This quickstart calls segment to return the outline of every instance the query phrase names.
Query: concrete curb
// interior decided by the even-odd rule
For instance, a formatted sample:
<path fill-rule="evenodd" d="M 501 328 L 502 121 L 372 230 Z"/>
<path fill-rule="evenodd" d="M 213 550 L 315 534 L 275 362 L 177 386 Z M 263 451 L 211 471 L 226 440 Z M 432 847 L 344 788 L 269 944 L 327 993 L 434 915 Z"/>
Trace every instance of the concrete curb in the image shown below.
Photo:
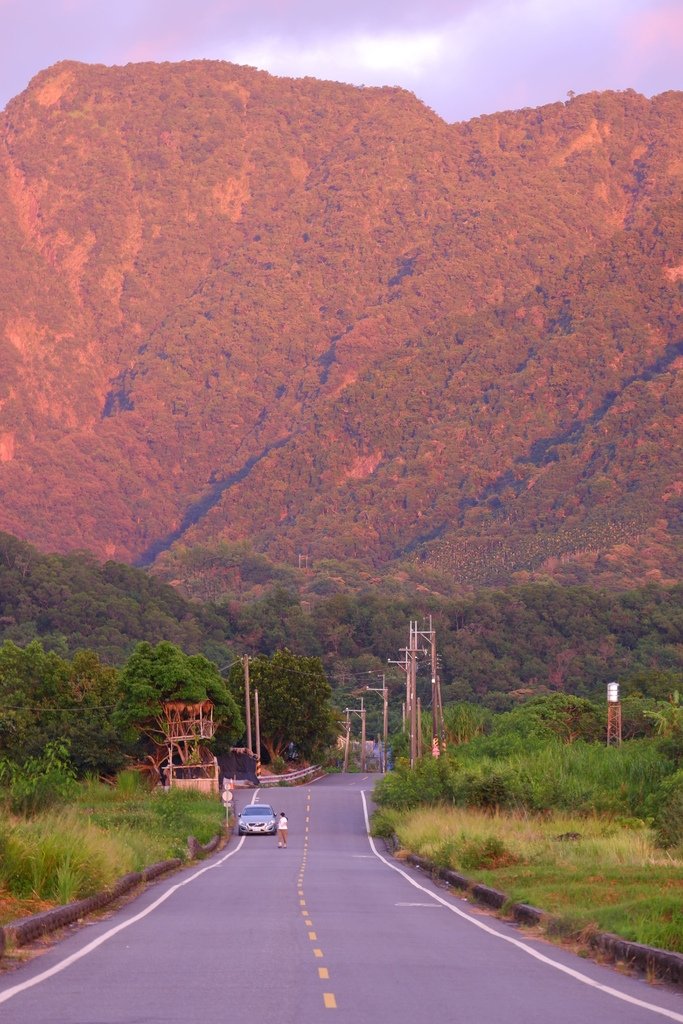
<path fill-rule="evenodd" d="M 17 947 L 25 945 L 45 935 L 74 923 L 88 915 L 107 906 L 138 886 L 152 881 L 165 874 L 182 866 L 184 862 L 177 858 L 156 863 L 138 872 L 134 872 L 123 876 L 109 889 L 96 895 L 10 922 L 0 928 L 0 958 L 9 943 Z M 190 859 L 196 859 L 201 856 L 214 852 L 220 843 L 222 836 L 217 834 L 209 843 L 202 846 L 194 836 L 188 837 L 188 852 Z"/>
<path fill-rule="evenodd" d="M 673 985 L 683 987 L 683 955 L 678 953 L 647 946 L 625 940 L 613 934 L 598 932 L 588 937 L 587 942 L 592 949 L 608 957 L 614 962 L 623 962 L 643 973 L 656 977 Z M 551 933 L 558 919 L 540 909 L 524 903 L 512 903 L 504 893 L 476 882 L 452 870 L 441 868 L 424 858 L 410 852 L 405 859 L 410 864 L 453 887 L 467 893 L 471 899 L 497 910 L 504 909 L 505 914 L 511 916 L 517 923 L 525 925 L 541 925 Z M 398 838 L 394 836 L 386 842 L 389 850 L 393 855 L 399 848 Z"/>
<path fill-rule="evenodd" d="M 215 851 L 218 847 L 221 841 L 221 835 L 217 835 L 206 844 L 202 845 L 194 836 L 189 836 L 187 846 L 190 859 L 197 859 L 203 855 L 207 855 Z"/>

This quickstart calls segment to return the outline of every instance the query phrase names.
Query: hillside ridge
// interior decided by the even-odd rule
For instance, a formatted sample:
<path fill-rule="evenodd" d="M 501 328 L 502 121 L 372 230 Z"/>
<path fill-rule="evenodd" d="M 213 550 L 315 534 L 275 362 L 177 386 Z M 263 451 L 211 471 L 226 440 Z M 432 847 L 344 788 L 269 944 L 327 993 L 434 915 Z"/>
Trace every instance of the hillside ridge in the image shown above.
<path fill-rule="evenodd" d="M 210 60 L 108 68 L 67 61 L 39 73 L 0 119 L 0 201 L 5 259 L 0 266 L 0 527 L 49 551 L 87 550 L 161 571 L 169 558 L 183 580 L 182 551 L 244 542 L 276 563 L 295 565 L 299 559 L 365 564 L 368 575 L 427 578 L 441 589 L 502 584 L 539 576 L 618 587 L 676 580 L 681 566 L 681 291 L 683 284 L 683 93 L 669 92 L 649 100 L 631 91 L 587 94 L 562 102 L 448 124 L 406 90 L 274 77 L 252 69 Z"/>

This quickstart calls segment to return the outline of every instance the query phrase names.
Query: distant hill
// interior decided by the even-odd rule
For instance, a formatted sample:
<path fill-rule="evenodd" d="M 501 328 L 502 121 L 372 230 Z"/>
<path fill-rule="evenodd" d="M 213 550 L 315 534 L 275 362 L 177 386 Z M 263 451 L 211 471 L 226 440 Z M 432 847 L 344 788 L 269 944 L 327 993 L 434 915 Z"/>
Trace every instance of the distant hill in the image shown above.
<path fill-rule="evenodd" d="M 47 649 L 69 657 L 81 648 L 91 650 L 109 664 L 123 665 L 139 641 L 171 640 L 190 653 L 204 653 L 222 666 L 226 663 L 227 641 L 235 629 L 226 611 L 190 601 L 140 569 L 113 562 L 100 564 L 89 554 L 43 555 L 30 545 L 0 532 L 0 645 L 8 640 L 22 648 L 36 639 Z"/>
<path fill-rule="evenodd" d="M 138 641 L 171 640 L 189 653 L 204 653 L 224 669 L 242 653 L 270 655 L 285 647 L 300 655 L 321 658 L 341 709 L 358 698 L 358 690 L 384 674 L 391 691 L 392 719 L 397 726 L 406 676 L 388 663 L 408 642 L 408 621 L 433 615 L 444 701 L 475 700 L 500 711 L 535 694 L 561 691 L 604 699 L 606 680 L 618 679 L 626 692 L 664 699 L 683 684 L 683 583 L 669 588 L 651 584 L 637 590 L 613 593 L 586 587 L 531 583 L 499 590 L 484 590 L 460 599 L 444 599 L 413 591 L 402 596 L 388 596 L 385 589 L 355 594 L 316 593 L 314 601 L 300 601 L 285 578 L 256 599 L 216 604 L 188 600 L 141 569 L 114 562 L 99 564 L 88 554 L 44 555 L 27 543 L 0 532 L 0 647 L 6 640 L 23 647 L 33 640 L 64 657 L 72 657 L 79 648 L 93 651 L 109 664 L 123 665 Z M 240 563 L 246 588 L 253 587 L 267 567 L 261 557 L 244 555 Z M 418 657 L 418 681 L 425 708 L 429 706 L 431 686 L 429 659 Z M 203 584 L 212 579 L 209 564 L 203 563 Z"/>
<path fill-rule="evenodd" d="M 195 571 L 197 559 L 243 542 L 278 565 L 336 565 L 341 579 L 354 564 L 367 581 L 416 581 L 439 591 L 546 578 L 614 587 L 681 578 L 681 290 L 683 279 L 683 92 L 646 99 L 632 92 L 588 94 L 561 103 L 447 125 L 408 92 L 283 78 L 221 62 L 106 67 L 65 62 L 43 72 L 6 108 L 0 128 L 0 527 L 49 551 L 79 551 L 149 566 L 180 585 Z"/>

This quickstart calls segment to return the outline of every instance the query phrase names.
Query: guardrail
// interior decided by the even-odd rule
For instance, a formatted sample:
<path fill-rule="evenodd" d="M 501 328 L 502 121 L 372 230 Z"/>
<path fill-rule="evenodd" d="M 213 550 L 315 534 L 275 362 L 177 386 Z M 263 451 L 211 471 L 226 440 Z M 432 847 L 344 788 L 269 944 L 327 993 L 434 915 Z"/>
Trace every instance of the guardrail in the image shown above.
<path fill-rule="evenodd" d="M 321 771 L 322 765 L 314 765 L 306 768 L 279 774 L 261 774 L 258 778 L 258 786 L 265 786 L 278 785 L 284 783 L 295 783 Z"/>

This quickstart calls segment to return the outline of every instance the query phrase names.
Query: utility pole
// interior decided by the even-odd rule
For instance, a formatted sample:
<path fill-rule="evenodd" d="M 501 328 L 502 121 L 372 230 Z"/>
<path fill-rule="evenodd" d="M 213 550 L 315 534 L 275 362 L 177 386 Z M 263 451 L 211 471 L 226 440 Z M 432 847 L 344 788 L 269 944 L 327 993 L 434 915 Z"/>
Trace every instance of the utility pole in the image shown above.
<path fill-rule="evenodd" d="M 258 689 L 255 689 L 254 694 L 255 723 L 256 729 L 256 771 L 257 777 L 260 773 L 261 766 L 260 753 L 261 749 L 260 738 L 260 726 L 259 703 Z"/>
<path fill-rule="evenodd" d="M 410 717 L 411 678 L 410 662 L 408 649 L 401 649 L 403 656 L 403 660 L 399 662 L 388 658 L 388 663 L 398 665 L 406 674 L 406 699 L 402 706 L 402 714 L 403 732 L 406 733 L 406 727 Z M 411 623 L 411 639 L 412 637 L 412 621 Z M 412 751 L 411 753 L 411 766 L 412 764 Z M 411 752 L 412 750 L 412 742 L 411 744 Z"/>
<path fill-rule="evenodd" d="M 436 645 L 436 635 L 433 625 L 432 616 L 429 615 L 429 629 L 420 631 L 419 636 L 429 644 L 431 665 L 432 707 L 432 754 L 438 757 L 443 748 L 444 732 L 443 711 Z"/>
<path fill-rule="evenodd" d="M 253 754 L 252 741 L 251 703 L 250 696 L 249 655 L 244 655 L 243 660 L 244 683 L 245 693 L 245 707 L 246 729 L 247 749 L 249 754 Z"/>
<path fill-rule="evenodd" d="M 382 689 L 383 695 L 383 736 L 382 759 L 382 767 L 383 773 L 387 773 L 388 743 L 388 687 L 387 689 L 384 673 L 382 679 L 383 685 Z"/>
<path fill-rule="evenodd" d="M 343 768 L 344 773 L 348 772 L 350 740 L 350 713 L 348 707 L 345 711 L 346 716 L 345 723 L 345 748 Z"/>
<path fill-rule="evenodd" d="M 417 695 L 417 656 L 418 652 L 417 641 L 418 636 L 417 621 L 410 622 L 410 636 L 408 653 L 409 659 L 409 712 L 410 734 L 410 763 L 413 768 L 419 756 L 418 749 L 418 718 Z"/>
<path fill-rule="evenodd" d="M 360 764 L 361 772 L 366 772 L 366 711 L 363 698 L 361 698 L 361 708 L 360 712 L 361 722 L 361 749 Z"/>
<path fill-rule="evenodd" d="M 366 686 L 366 690 L 370 692 L 377 692 L 382 694 L 383 700 L 383 729 L 382 750 L 381 769 L 384 774 L 387 770 L 387 754 L 388 732 L 388 691 L 385 674 L 381 674 L 382 684 L 382 689 Z M 404 730 L 405 728 L 405 705 L 404 707 Z"/>
<path fill-rule="evenodd" d="M 404 713 L 404 732 L 407 721 L 409 727 L 410 741 L 410 766 L 414 766 L 418 757 L 417 716 L 416 669 L 416 662 L 417 654 L 421 652 L 417 645 L 418 632 L 417 623 L 410 620 L 409 646 L 400 650 L 404 656 L 403 661 L 393 661 L 389 658 L 389 663 L 397 665 L 406 672 L 406 697 Z"/>
<path fill-rule="evenodd" d="M 361 719 L 361 744 L 360 765 L 361 771 L 365 771 L 365 717 L 366 713 L 362 698 L 361 699 L 361 707 L 354 709 L 345 708 L 346 720 L 346 744 L 344 764 L 344 772 L 348 770 L 350 738 L 350 714 L 358 715 Z"/>

